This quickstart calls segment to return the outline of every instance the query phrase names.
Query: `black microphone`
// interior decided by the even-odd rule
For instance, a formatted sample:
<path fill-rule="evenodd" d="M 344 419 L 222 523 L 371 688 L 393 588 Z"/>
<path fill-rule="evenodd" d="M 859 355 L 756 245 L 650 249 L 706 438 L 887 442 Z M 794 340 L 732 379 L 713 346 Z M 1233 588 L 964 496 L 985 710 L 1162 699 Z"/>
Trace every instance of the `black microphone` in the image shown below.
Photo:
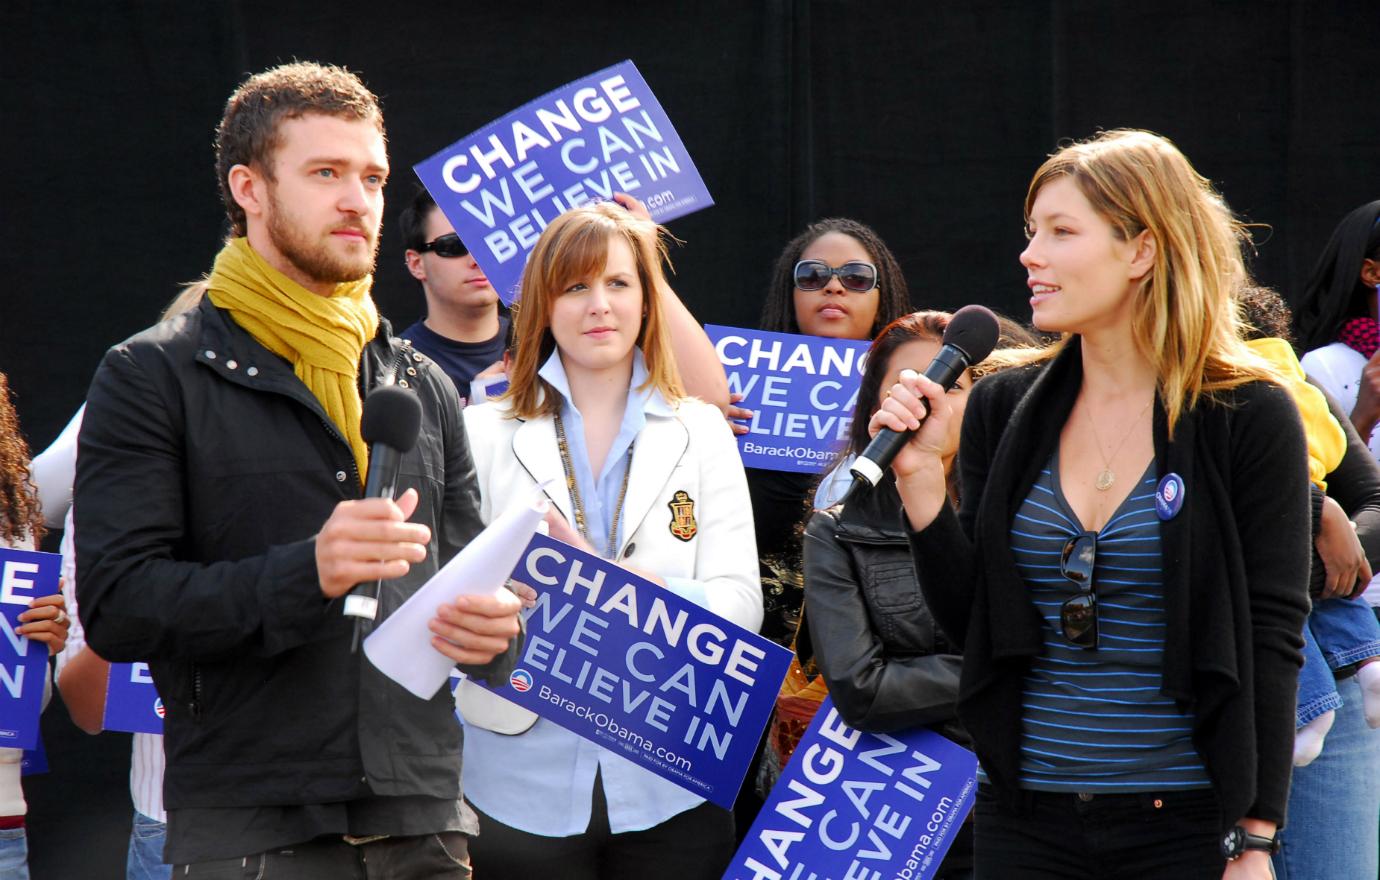
<path fill-rule="evenodd" d="M 943 346 L 924 372 L 925 376 L 949 391 L 964 370 L 984 360 L 996 345 L 1000 332 L 998 321 L 990 310 L 980 305 L 968 305 L 958 310 L 951 319 L 943 335 Z M 865 482 L 869 488 L 876 486 L 895 457 L 913 435 L 912 431 L 898 432 L 882 428 L 849 469 L 858 482 Z"/>
<path fill-rule="evenodd" d="M 372 391 L 364 401 L 361 425 L 362 437 L 370 447 L 369 464 L 364 493 L 364 497 L 393 499 L 396 493 L 401 460 L 415 445 L 419 433 L 422 413 L 420 403 L 415 394 L 397 385 L 384 385 Z M 343 613 L 356 618 L 353 652 L 357 648 L 364 621 L 376 619 L 379 582 L 357 585 L 345 598 Z"/>

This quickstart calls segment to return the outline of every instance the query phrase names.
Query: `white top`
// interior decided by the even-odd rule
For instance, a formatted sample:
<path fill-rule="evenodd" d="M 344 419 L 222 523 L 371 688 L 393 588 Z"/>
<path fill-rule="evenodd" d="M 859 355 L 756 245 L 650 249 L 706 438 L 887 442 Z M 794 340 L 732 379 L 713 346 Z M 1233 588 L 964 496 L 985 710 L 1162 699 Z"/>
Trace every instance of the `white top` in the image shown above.
<path fill-rule="evenodd" d="M 162 735 L 135 732 L 132 743 L 130 793 L 135 810 L 160 822 L 166 822 L 162 792 L 165 761 Z M 78 615 L 74 543 L 74 531 L 70 506 L 66 514 L 64 538 L 61 542 L 63 590 L 71 625 L 65 647 L 56 659 L 56 673 L 59 677 L 66 663 L 86 647 L 83 628 Z"/>
<path fill-rule="evenodd" d="M 78 410 L 57 438 L 41 453 L 30 461 L 30 473 L 37 490 L 46 525 L 50 528 L 60 527 L 71 504 L 73 489 L 77 440 L 84 413 L 85 403 Z"/>
<path fill-rule="evenodd" d="M 1353 411 L 1357 403 L 1362 372 L 1368 360 L 1364 355 L 1344 343 L 1336 342 L 1308 352 L 1300 360 L 1307 376 L 1334 397 L 1348 414 Z M 1380 573 L 1371 580 L 1364 595 L 1371 606 L 1380 607 Z M 1373 431 L 1371 437 L 1365 438 L 1373 455 L 1380 461 L 1380 431 Z"/>

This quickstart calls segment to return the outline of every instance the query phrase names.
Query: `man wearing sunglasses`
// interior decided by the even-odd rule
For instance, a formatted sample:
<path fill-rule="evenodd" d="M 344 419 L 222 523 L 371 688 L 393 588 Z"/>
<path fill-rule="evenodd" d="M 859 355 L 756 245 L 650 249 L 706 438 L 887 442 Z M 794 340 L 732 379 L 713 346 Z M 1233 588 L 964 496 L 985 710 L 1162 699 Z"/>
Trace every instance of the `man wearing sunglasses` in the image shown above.
<path fill-rule="evenodd" d="M 407 269 L 420 284 L 428 307 L 426 317 L 405 330 L 401 335 L 434 361 L 451 378 L 464 404 L 470 401 L 472 380 L 503 376 L 503 356 L 509 323 L 493 286 L 425 188 L 419 187 L 400 219 Z"/>

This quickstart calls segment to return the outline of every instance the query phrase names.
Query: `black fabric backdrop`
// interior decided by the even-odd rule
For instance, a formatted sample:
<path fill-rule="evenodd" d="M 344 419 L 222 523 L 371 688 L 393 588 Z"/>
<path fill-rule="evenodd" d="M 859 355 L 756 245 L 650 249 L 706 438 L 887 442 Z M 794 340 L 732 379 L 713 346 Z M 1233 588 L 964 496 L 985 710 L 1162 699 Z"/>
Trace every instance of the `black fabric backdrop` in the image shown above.
<path fill-rule="evenodd" d="M 706 179 L 717 206 L 674 222 L 678 290 L 702 321 L 753 325 L 772 262 L 783 243 L 811 219 L 842 213 L 872 224 L 897 253 L 918 306 L 948 308 L 975 301 L 1026 317 L 1020 207 L 1030 174 L 1059 141 L 1118 126 L 1145 127 L 1172 137 L 1258 231 L 1257 275 L 1293 296 L 1335 222 L 1350 208 L 1380 195 L 1380 80 L 1375 74 L 1380 18 L 1371 2 L 1260 0 L 1217 2 L 845 2 L 841 0 L 709 0 L 697 3 L 330 4 L 11 0 L 0 11 L 0 368 L 9 374 L 30 443 L 41 450 L 76 409 L 103 350 L 149 323 L 181 283 L 205 272 L 225 230 L 212 169 L 211 139 L 225 98 L 245 74 L 291 58 L 331 61 L 358 70 L 384 101 L 394 175 L 375 289 L 380 308 L 401 328 L 419 315 L 421 296 L 403 269 L 395 219 L 413 184 L 409 166 L 485 122 L 571 79 L 631 57 L 654 89 Z M 83 738 L 57 704 L 44 716 L 52 773 L 30 779 L 32 865 L 38 877 L 120 877 L 128 821 L 126 736 Z"/>

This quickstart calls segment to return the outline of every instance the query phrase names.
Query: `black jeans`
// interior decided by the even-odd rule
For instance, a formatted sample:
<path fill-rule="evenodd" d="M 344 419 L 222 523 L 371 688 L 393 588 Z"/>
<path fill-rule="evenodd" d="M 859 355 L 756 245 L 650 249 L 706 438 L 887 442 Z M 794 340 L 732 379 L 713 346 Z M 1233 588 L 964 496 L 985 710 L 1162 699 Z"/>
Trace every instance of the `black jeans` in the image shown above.
<path fill-rule="evenodd" d="M 434 880 L 467 880 L 471 877 L 467 835 L 457 831 L 406 837 L 385 837 L 365 843 L 352 844 L 340 837 L 327 837 L 246 857 L 173 866 L 172 877 L 193 880 Z"/>
<path fill-rule="evenodd" d="M 602 782 L 596 777 L 590 823 L 585 833 L 568 837 L 550 837 L 532 834 L 507 826 L 479 811 L 480 834 L 471 842 L 475 869 L 480 880 L 533 880 L 537 878 L 558 878 L 562 880 L 720 880 L 735 850 L 733 813 L 707 802 L 649 829 L 611 834 Z"/>
<path fill-rule="evenodd" d="M 1144 794 L 1081 794 L 1022 791 L 1022 809 L 1014 812 L 998 803 L 989 785 L 978 788 L 975 809 L 975 865 L 977 880 L 1141 880 L 1145 878 L 1172 878 L 1176 880 L 1220 880 L 1226 864 L 1220 851 L 1221 817 L 1217 799 L 1212 789 Z"/>

